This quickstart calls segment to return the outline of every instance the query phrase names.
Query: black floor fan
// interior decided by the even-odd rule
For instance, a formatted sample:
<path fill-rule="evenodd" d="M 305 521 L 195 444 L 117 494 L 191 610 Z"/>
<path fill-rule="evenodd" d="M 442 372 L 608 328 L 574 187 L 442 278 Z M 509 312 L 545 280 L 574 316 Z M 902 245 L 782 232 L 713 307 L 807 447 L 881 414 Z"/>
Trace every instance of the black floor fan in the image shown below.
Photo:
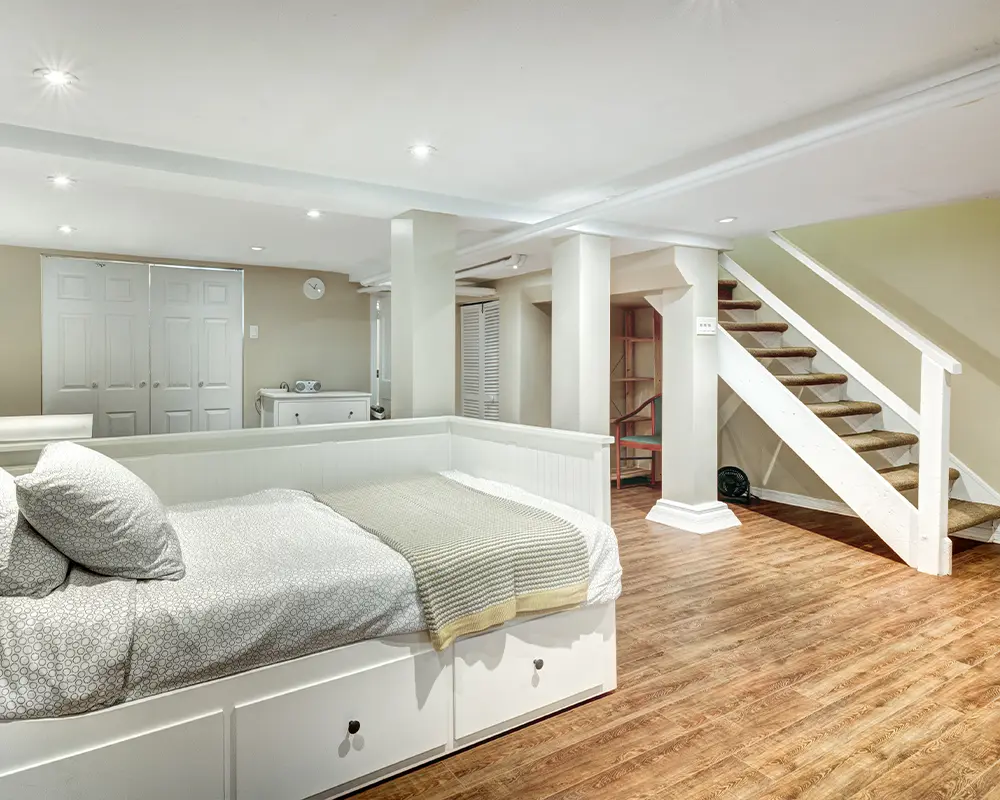
<path fill-rule="evenodd" d="M 760 499 L 751 494 L 749 480 L 745 472 L 737 467 L 731 466 L 724 466 L 718 470 L 718 492 L 722 499 L 728 502 L 738 503 L 748 505 L 754 500 Z"/>

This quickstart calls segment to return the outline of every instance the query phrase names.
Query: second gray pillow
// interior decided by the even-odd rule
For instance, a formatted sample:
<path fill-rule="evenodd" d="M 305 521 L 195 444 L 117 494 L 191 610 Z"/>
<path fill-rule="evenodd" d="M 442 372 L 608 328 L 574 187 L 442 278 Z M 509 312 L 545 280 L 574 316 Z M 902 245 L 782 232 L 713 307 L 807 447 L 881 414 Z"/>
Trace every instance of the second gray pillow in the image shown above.
<path fill-rule="evenodd" d="M 100 453 L 70 442 L 60 442 L 45 446 L 33 472 L 16 478 L 18 503 L 21 512 L 39 534 L 70 559 L 98 574 L 135 579 L 181 579 L 185 572 L 179 541 L 159 499 L 148 485 L 126 468 Z"/>

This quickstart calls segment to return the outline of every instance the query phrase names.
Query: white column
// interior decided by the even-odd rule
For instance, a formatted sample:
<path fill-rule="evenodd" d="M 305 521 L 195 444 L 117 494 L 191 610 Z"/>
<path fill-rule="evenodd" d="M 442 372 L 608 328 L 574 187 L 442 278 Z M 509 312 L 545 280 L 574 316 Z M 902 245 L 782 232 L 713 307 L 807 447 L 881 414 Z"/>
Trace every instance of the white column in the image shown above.
<path fill-rule="evenodd" d="M 952 543 L 947 534 L 950 485 L 949 475 L 950 463 L 950 374 L 926 355 L 922 355 L 921 371 L 919 472 L 918 493 L 918 521 L 915 541 L 911 545 L 911 557 L 915 557 L 918 571 L 936 575 L 951 574 Z"/>
<path fill-rule="evenodd" d="M 696 333 L 699 319 L 717 324 L 718 294 L 718 252 L 708 249 L 675 247 L 674 263 L 687 285 L 646 298 L 662 313 L 663 452 L 662 457 L 662 497 L 648 514 L 648 520 L 695 533 L 707 533 L 739 525 L 739 520 L 725 504 L 717 500 L 718 433 L 718 341 L 716 333 Z"/>
<path fill-rule="evenodd" d="M 457 217 L 420 211 L 412 211 L 391 220 L 391 353 L 393 380 L 392 399 L 392 417 L 397 418 L 450 415 L 455 411 L 456 376 L 455 372 L 456 322 L 455 281 Z"/>
<path fill-rule="evenodd" d="M 522 328 L 524 300 L 519 285 L 508 279 L 499 282 L 498 287 L 501 323 L 500 328 L 500 384 L 501 388 L 499 408 L 500 420 L 504 422 L 521 423 L 521 387 L 523 344 Z"/>
<path fill-rule="evenodd" d="M 601 434 L 608 434 L 610 414 L 610 242 L 607 238 L 589 235 L 575 235 L 557 245 L 552 254 L 552 313 L 551 426 L 556 428 Z"/>

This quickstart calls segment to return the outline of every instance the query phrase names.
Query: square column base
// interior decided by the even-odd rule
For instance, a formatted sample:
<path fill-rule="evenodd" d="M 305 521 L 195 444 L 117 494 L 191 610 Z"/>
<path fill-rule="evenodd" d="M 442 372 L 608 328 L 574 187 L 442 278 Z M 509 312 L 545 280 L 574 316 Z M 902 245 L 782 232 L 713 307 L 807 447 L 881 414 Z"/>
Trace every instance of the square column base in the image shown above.
<path fill-rule="evenodd" d="M 734 527 L 740 526 L 741 522 L 727 505 L 719 501 L 691 505 L 660 498 L 647 515 L 646 520 L 697 534 L 706 534 Z"/>

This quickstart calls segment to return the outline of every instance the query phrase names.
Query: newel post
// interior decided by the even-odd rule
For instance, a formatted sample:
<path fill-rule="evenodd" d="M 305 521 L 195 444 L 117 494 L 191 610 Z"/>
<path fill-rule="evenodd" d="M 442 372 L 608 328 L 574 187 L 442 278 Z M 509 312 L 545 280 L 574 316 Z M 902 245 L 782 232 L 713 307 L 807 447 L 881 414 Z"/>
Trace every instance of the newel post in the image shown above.
<path fill-rule="evenodd" d="M 951 542 L 947 535 L 950 453 L 950 408 L 951 396 L 950 373 L 924 353 L 921 366 L 918 519 L 916 535 L 911 541 L 911 550 L 916 556 L 917 570 L 931 574 L 946 575 L 951 573 Z"/>

